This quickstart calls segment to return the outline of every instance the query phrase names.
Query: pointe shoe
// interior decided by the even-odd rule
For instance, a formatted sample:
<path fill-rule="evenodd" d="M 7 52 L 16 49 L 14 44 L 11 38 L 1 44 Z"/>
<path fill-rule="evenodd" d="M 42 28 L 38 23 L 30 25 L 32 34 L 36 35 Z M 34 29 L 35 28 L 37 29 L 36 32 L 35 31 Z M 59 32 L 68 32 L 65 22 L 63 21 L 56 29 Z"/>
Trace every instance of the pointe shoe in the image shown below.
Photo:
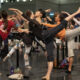
<path fill-rule="evenodd" d="M 45 77 L 42 77 L 42 80 L 50 80 L 47 76 L 43 76 Z"/>

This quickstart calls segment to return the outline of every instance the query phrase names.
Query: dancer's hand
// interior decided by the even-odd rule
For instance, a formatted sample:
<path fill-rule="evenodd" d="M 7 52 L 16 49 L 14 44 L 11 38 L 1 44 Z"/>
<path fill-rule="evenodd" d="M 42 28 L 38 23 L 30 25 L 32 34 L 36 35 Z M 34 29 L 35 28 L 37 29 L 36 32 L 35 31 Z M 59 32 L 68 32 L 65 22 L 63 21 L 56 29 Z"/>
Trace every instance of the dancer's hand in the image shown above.
<path fill-rule="evenodd" d="M 1 31 L 5 33 L 7 33 L 7 30 L 4 30 L 0 28 Z"/>
<path fill-rule="evenodd" d="M 51 12 L 51 9 L 47 9 L 47 10 L 44 11 L 46 12 Z"/>
<path fill-rule="evenodd" d="M 28 30 L 29 29 L 24 29 L 23 32 L 28 33 L 32 32 Z"/>
<path fill-rule="evenodd" d="M 69 16 L 70 14 L 68 12 L 64 11 L 60 12 L 66 14 Z"/>
<path fill-rule="evenodd" d="M 23 30 L 19 28 L 17 31 L 21 33 L 24 32 Z"/>

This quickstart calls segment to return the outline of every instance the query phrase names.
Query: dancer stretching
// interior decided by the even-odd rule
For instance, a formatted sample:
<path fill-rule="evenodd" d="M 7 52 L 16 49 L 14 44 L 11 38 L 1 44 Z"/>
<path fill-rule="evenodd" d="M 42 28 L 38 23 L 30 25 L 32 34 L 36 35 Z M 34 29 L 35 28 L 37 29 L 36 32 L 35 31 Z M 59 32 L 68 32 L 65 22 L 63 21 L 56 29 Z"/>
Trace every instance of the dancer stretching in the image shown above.
<path fill-rule="evenodd" d="M 53 53 L 54 48 L 53 45 L 53 37 L 55 37 L 57 33 L 61 31 L 62 30 L 67 27 L 67 21 L 71 20 L 74 16 L 80 13 L 80 9 L 74 13 L 63 20 L 58 26 L 53 28 L 49 30 L 45 29 L 42 28 L 42 25 L 37 22 L 34 18 L 32 19 L 29 18 L 26 14 L 24 15 L 23 13 L 16 9 L 11 8 L 10 10 L 17 11 L 22 18 L 26 21 L 28 20 L 29 22 L 29 31 L 39 39 L 43 41 L 45 43 L 47 52 L 48 54 L 47 58 L 48 62 L 48 69 L 47 73 L 42 79 L 50 80 L 51 70 L 52 72 L 53 66 L 53 62 L 54 58 Z M 24 32 L 24 30 L 19 30 L 22 32 Z"/>

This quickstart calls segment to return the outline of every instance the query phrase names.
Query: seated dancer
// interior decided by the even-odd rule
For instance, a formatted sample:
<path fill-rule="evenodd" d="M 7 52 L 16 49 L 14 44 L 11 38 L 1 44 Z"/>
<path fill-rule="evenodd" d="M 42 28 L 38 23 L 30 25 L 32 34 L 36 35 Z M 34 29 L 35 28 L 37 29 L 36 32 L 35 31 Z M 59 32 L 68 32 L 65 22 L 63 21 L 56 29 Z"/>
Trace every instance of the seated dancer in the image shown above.
<path fill-rule="evenodd" d="M 37 22 L 34 18 L 32 19 L 31 19 L 25 14 L 24 14 L 20 11 L 16 9 L 10 8 L 10 10 L 17 11 L 22 18 L 26 21 L 29 21 L 29 31 L 35 36 L 39 39 L 43 41 L 45 43 L 47 52 L 48 54 L 47 58 L 48 60 L 48 70 L 46 76 L 45 75 L 42 79 L 50 80 L 51 70 L 52 72 L 53 66 L 53 59 L 54 61 L 53 52 L 53 48 L 54 50 L 53 45 L 53 39 L 57 33 L 61 31 L 62 30 L 67 27 L 67 22 L 70 20 L 76 15 L 80 13 L 80 9 L 71 15 L 66 18 L 58 25 L 56 26 L 58 27 L 55 27 L 49 30 L 43 28 L 42 25 Z M 20 30 L 20 32 L 24 32 L 26 30 Z"/>

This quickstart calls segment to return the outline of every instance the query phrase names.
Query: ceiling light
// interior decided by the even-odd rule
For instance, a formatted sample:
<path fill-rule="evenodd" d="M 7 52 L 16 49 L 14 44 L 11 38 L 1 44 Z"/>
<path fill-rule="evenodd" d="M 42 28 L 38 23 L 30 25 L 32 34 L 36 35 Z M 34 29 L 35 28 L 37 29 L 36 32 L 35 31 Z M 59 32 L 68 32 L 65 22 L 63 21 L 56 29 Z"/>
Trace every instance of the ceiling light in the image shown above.
<path fill-rule="evenodd" d="M 4 1 L 7 2 L 8 2 L 8 0 Z"/>
<path fill-rule="evenodd" d="M 26 0 L 23 0 L 23 2 L 26 2 Z"/>
<path fill-rule="evenodd" d="M 5 1 L 1 0 L 0 1 L 2 3 Z"/>
<path fill-rule="evenodd" d="M 31 1 L 33 0 L 29 0 Z"/>
<path fill-rule="evenodd" d="M 17 0 L 18 3 L 20 0 Z"/>

